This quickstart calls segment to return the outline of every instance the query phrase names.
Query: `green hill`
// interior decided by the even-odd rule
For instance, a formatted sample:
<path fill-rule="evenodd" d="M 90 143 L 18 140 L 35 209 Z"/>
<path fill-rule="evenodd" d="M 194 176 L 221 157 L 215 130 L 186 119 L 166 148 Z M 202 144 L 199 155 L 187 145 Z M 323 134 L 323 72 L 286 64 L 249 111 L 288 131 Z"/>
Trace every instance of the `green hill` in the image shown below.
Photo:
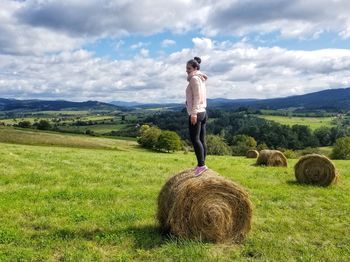
<path fill-rule="evenodd" d="M 19 129 L 15 129 L 11 127 L 0 127 L 0 142 L 33 145 L 61 146 L 66 147 L 91 148 L 111 149 L 118 150 L 128 150 L 138 148 L 138 145 L 136 141 L 129 140 L 111 139 L 106 138 L 90 137 L 83 135 L 66 134 L 62 134 L 54 132 L 46 132 L 33 130 Z"/>
<path fill-rule="evenodd" d="M 350 235 L 348 210 L 350 206 L 350 161 L 334 161 L 341 174 L 339 183 L 329 188 L 297 185 L 294 181 L 293 166 L 297 160 L 289 160 L 289 168 L 270 168 L 254 166 L 254 160 L 240 157 L 208 157 L 208 166 L 223 176 L 239 183 L 249 192 L 254 207 L 252 229 L 246 240 L 240 245 L 218 245 L 163 237 L 158 233 L 155 217 L 157 195 L 168 177 L 184 169 L 195 165 L 194 155 L 180 153 L 172 154 L 156 153 L 140 150 L 135 150 L 131 147 L 124 151 L 99 148 L 78 148 L 74 147 L 25 145 L 6 143 L 0 143 L 0 261 L 204 261 L 350 261 Z M 87 140 L 95 141 L 94 137 Z"/>

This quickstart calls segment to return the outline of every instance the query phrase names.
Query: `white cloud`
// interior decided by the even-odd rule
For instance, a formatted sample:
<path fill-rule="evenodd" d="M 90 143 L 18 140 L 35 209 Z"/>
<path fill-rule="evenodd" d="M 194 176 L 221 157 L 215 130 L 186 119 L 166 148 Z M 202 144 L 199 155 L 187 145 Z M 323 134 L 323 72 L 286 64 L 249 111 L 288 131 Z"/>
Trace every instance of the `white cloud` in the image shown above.
<path fill-rule="evenodd" d="M 7 97 L 23 99 L 31 98 L 52 99 L 64 99 L 77 101 L 90 100 L 110 101 L 117 100 L 148 102 L 183 102 L 185 98 L 185 89 L 187 85 L 185 67 L 187 61 L 197 55 L 202 58 L 202 70 L 210 76 L 207 85 L 209 97 L 242 98 L 267 98 L 300 94 L 331 88 L 350 87 L 350 50 L 340 49 L 325 49 L 314 51 L 305 51 L 291 50 L 275 47 L 270 48 L 264 47 L 255 48 L 244 43 L 237 44 L 226 42 L 213 42 L 205 39 L 197 42 L 211 43 L 211 48 L 204 48 L 202 52 L 198 54 L 198 44 L 192 49 L 185 49 L 175 52 L 160 60 L 149 57 L 148 49 L 141 49 L 140 56 L 131 60 L 111 60 L 95 57 L 92 53 L 82 50 L 42 56 L 23 56 L 1 55 L 0 60 L 1 79 L 0 84 L 0 97 Z"/>
<path fill-rule="evenodd" d="M 113 0 L 105 1 L 91 0 L 87 1 L 77 0 L 64 1 L 52 0 L 34 0 L 20 1 L 0 0 L 1 9 L 0 14 L 0 53 L 28 55 L 33 54 L 39 55 L 50 52 L 59 52 L 63 50 L 74 50 L 82 47 L 84 43 L 104 38 L 121 38 L 136 34 L 146 36 L 167 31 L 177 33 L 200 30 L 206 38 L 219 34 L 241 36 L 252 32 L 263 34 L 271 32 L 279 32 L 283 37 L 302 38 L 316 38 L 324 32 L 334 32 L 344 38 L 350 38 L 350 17 L 347 12 L 350 8 L 350 2 L 346 0 L 311 0 L 307 1 L 297 0 L 293 1 L 285 0 L 251 0 L 241 1 L 221 0 L 217 1 L 211 0 L 169 0 L 165 2 L 160 0 L 133 1 L 129 0 Z M 164 44 L 173 44 L 167 40 Z"/>
<path fill-rule="evenodd" d="M 173 45 L 177 44 L 175 43 L 177 42 L 171 39 L 164 39 L 161 44 L 162 47 L 167 47 Z"/>
<path fill-rule="evenodd" d="M 350 49 L 324 49 L 311 51 L 291 50 L 278 47 L 254 47 L 249 45 L 249 39 L 271 32 L 275 32 L 283 37 L 296 38 L 318 38 L 322 33 L 333 32 L 344 38 L 350 38 L 350 17 L 347 13 L 350 8 L 350 2 L 345 0 L 317 0 L 301 1 L 249 0 L 243 1 L 215 0 L 169 0 L 165 2 L 160 0 L 133 1 L 129 0 L 108 1 L 84 0 L 61 1 L 55 0 L 34 0 L 20 1 L 0 0 L 0 97 L 84 100 L 92 99 L 105 101 L 118 100 L 136 100 L 148 102 L 173 101 L 184 101 L 184 90 L 186 86 L 185 62 L 197 55 L 203 60 L 201 67 L 209 75 L 208 88 L 209 97 L 245 98 L 251 97 L 262 98 L 300 94 L 328 88 L 348 87 L 350 83 Z M 204 35 L 192 38 L 193 48 L 187 48 L 170 54 L 160 51 L 160 57 L 150 57 L 151 42 L 139 42 L 129 47 L 138 51 L 137 56 L 130 60 L 111 60 L 98 57 L 82 48 L 86 44 L 106 38 L 115 40 L 115 49 L 119 49 L 129 43 L 127 36 L 147 36 L 158 33 L 170 32 L 175 39 L 166 39 L 160 44 L 164 47 L 177 44 L 176 34 L 191 31 L 190 35 L 199 29 Z M 213 41 L 211 35 L 242 36 L 242 41 L 237 43 Z M 247 35 L 253 31 L 258 34 Z"/>
<path fill-rule="evenodd" d="M 137 49 L 145 47 L 150 45 L 150 44 L 149 42 L 145 43 L 146 42 L 139 42 L 136 44 L 134 44 L 129 47 L 132 49 Z"/>

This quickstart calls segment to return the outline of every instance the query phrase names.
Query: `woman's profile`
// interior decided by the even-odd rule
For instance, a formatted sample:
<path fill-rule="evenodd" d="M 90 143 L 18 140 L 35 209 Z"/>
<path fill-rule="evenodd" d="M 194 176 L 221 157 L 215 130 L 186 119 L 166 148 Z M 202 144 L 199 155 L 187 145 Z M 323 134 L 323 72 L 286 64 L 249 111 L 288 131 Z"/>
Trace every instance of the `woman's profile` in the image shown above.
<path fill-rule="evenodd" d="M 194 59 L 189 60 L 186 65 L 187 79 L 189 83 L 186 89 L 186 107 L 188 115 L 189 132 L 191 141 L 192 142 L 197 160 L 197 165 L 195 169 L 195 176 L 198 176 L 208 169 L 205 163 L 206 157 L 207 148 L 206 143 L 206 123 L 208 118 L 206 110 L 207 105 L 206 96 L 206 87 L 205 83 L 208 77 L 203 73 L 200 70 L 201 59 L 198 57 L 194 57 Z"/>

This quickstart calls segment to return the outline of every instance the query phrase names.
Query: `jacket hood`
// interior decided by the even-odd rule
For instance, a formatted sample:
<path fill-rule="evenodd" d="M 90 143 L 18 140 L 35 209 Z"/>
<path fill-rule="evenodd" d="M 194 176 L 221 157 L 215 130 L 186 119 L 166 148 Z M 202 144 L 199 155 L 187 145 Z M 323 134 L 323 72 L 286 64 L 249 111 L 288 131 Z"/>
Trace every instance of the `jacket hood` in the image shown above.
<path fill-rule="evenodd" d="M 188 75 L 187 80 L 190 81 L 190 79 L 194 76 L 198 76 L 202 81 L 206 81 L 208 78 L 208 76 L 200 71 L 198 70 L 196 70 L 192 72 Z"/>

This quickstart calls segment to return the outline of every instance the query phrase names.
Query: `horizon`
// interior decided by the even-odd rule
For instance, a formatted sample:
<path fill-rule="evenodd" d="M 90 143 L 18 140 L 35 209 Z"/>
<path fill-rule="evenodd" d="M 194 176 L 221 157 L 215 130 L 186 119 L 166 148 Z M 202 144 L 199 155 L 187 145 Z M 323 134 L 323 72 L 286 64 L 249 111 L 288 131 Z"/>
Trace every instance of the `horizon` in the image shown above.
<path fill-rule="evenodd" d="M 72 102 L 76 103 L 91 102 L 98 102 L 111 104 L 116 103 L 129 103 L 127 104 L 135 103 L 140 105 L 161 104 L 181 104 L 181 102 L 148 102 L 142 103 L 135 101 L 116 100 L 110 101 L 104 101 L 91 99 L 89 100 L 79 100 L 55 99 L 52 100 L 48 99 L 36 99 L 38 98 L 32 99 L 22 99 L 8 98 L 0 97 L 0 99 L 16 100 L 21 101 L 31 100 L 44 101 L 42 102 L 49 101 L 57 101 Z M 326 91 L 330 91 L 341 90 L 350 89 L 350 87 L 345 87 L 343 88 L 339 88 L 322 90 L 314 92 L 297 95 L 294 95 L 282 97 L 276 97 L 266 98 L 269 99 L 280 99 L 306 95 Z M 256 98 L 245 98 L 233 99 L 221 97 L 218 97 L 212 98 L 211 97 L 206 99 L 211 100 L 220 100 L 218 99 L 234 101 L 237 100 L 265 100 L 263 97 L 262 99 Z"/>
<path fill-rule="evenodd" d="M 96 0 L 83 1 L 33 0 L 15 1 L 1 0 L 3 10 L 0 15 L 0 97 L 24 100 L 33 99 L 48 100 L 111 101 L 115 100 L 146 103 L 178 103 L 185 100 L 186 76 L 185 63 L 196 55 L 202 58 L 201 68 L 209 77 L 207 84 L 208 97 L 235 99 L 265 99 L 298 95 L 330 89 L 350 87 L 350 17 L 346 14 L 350 7 L 350 2 L 344 0 L 330 1 L 322 0 L 300 1 L 257 1 L 249 0 L 244 2 L 221 0 L 216 2 L 184 0 L 156 1 L 143 1 L 139 3 L 128 0 L 122 2 L 111 0 L 102 3 Z"/>

